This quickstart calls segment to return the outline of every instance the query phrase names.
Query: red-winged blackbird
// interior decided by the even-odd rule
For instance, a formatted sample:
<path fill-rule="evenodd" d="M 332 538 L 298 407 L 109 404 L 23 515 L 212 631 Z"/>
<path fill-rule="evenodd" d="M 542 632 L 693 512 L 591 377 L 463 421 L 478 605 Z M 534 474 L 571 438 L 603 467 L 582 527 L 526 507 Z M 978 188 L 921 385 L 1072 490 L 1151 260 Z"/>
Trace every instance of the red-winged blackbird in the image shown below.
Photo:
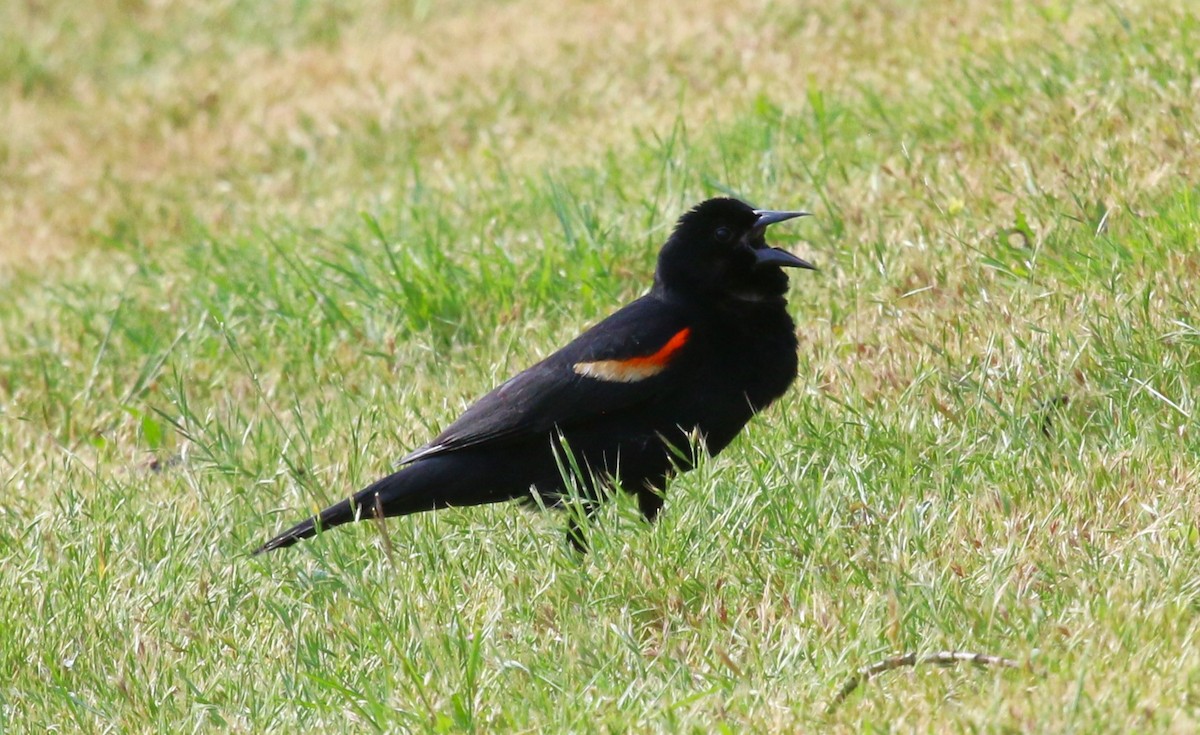
<path fill-rule="evenodd" d="M 660 253 L 652 289 L 643 296 L 596 325 L 562 349 L 491 391 L 432 441 L 402 458 L 399 470 L 268 541 L 256 553 L 288 546 L 328 528 L 362 519 L 521 499 L 556 508 L 574 499 L 597 499 L 611 486 L 636 493 L 642 514 L 652 522 L 663 504 L 661 490 L 670 474 L 692 468 L 697 445 L 714 455 L 723 450 L 753 415 L 780 397 L 797 376 L 796 328 L 786 309 L 787 267 L 814 269 L 810 263 L 764 242 L 766 226 L 808 213 L 755 210 L 736 199 L 718 198 L 705 201 L 681 217 Z M 582 549 L 577 515 L 573 515 L 569 539 Z"/>

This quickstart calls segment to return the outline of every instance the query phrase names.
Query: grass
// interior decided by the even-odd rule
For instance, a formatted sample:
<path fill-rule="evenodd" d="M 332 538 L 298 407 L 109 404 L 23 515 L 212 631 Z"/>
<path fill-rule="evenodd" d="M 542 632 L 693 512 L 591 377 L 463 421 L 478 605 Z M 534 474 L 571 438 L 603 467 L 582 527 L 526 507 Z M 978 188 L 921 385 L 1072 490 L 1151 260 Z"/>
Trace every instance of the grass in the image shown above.
<path fill-rule="evenodd" d="M 1184 1 L 784 5 L 750 2 L 640 8 L 613 3 L 463 2 L 444 4 L 7 4 L 0 11 L 0 80 L 6 95 L 0 174 L 0 620 L 0 729 L 15 731 L 689 731 L 1193 731 L 1200 720 L 1200 447 L 1196 420 L 1200 362 L 1197 13 Z M 688 205 L 717 192 L 819 214 L 774 236 L 823 268 L 794 278 L 791 305 L 801 327 L 801 379 L 719 458 L 673 483 L 660 524 L 647 530 L 626 501 L 606 512 L 583 561 L 563 547 L 562 519 L 503 506 L 438 513 L 344 530 L 263 559 L 247 552 L 280 527 L 372 480 L 483 392 L 645 288 L 667 226 Z M 825 707 L 855 670 L 896 654 L 951 649 L 1008 656 L 1024 668 L 915 668 L 883 673 L 829 713 Z"/>

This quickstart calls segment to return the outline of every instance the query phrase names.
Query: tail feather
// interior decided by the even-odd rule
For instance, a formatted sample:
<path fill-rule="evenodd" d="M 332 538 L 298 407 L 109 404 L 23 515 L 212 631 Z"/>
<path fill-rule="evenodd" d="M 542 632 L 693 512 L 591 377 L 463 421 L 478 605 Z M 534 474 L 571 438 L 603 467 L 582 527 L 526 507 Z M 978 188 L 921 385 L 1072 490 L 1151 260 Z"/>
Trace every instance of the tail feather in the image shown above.
<path fill-rule="evenodd" d="M 490 498 L 469 498 L 453 503 L 456 497 L 452 490 L 454 483 L 448 478 L 464 475 L 442 462 L 426 460 L 407 466 L 328 508 L 274 537 L 254 551 L 255 555 L 281 548 L 285 548 L 337 526 L 382 515 L 388 518 L 445 507 L 450 504 L 474 504 L 480 502 L 491 502 Z"/>
<path fill-rule="evenodd" d="M 274 537 L 254 551 L 255 555 L 290 546 L 337 526 L 378 516 L 392 517 L 456 506 L 468 506 L 510 500 L 526 493 L 528 486 L 523 483 L 515 487 L 496 484 L 494 474 L 495 462 L 507 459 L 502 455 L 482 458 L 474 457 L 467 463 L 462 458 L 438 457 L 425 458 L 405 467 Z"/>
<path fill-rule="evenodd" d="M 332 528 L 364 518 L 374 517 L 374 509 L 362 507 L 359 503 L 359 493 L 355 497 L 344 500 L 299 523 L 268 541 L 255 550 L 252 554 L 257 555 L 280 548 L 285 548 Z"/>

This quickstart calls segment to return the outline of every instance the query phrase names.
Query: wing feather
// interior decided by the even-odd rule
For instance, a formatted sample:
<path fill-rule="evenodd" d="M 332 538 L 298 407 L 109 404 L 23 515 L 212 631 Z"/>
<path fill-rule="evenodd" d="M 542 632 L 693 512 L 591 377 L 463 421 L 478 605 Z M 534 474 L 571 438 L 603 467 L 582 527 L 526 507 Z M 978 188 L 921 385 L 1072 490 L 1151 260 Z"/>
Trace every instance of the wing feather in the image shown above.
<path fill-rule="evenodd" d="M 652 401 L 671 389 L 670 374 L 688 354 L 689 326 L 683 315 L 651 294 L 632 303 L 596 325 L 562 349 L 504 383 L 474 404 L 432 441 L 403 457 L 397 464 L 406 464 L 432 456 L 483 445 L 499 445 L 565 429 L 598 416 L 631 410 Z"/>

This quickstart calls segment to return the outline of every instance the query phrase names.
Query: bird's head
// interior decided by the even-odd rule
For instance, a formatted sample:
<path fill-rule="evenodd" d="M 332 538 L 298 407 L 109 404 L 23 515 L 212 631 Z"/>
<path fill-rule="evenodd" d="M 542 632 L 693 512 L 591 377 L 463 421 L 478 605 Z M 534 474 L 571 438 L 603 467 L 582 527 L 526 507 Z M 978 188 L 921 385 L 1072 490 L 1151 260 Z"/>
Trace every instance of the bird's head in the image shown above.
<path fill-rule="evenodd" d="M 738 200 L 730 198 L 713 198 L 699 204 L 680 218 L 672 234 L 660 252 L 655 279 L 656 287 L 671 292 L 716 299 L 731 298 L 749 301 L 770 301 L 780 299 L 786 291 L 788 280 L 781 268 L 800 268 L 816 270 L 812 264 L 786 251 L 769 246 L 765 240 L 765 230 L 769 225 L 809 214 L 805 212 L 757 210 Z"/>

